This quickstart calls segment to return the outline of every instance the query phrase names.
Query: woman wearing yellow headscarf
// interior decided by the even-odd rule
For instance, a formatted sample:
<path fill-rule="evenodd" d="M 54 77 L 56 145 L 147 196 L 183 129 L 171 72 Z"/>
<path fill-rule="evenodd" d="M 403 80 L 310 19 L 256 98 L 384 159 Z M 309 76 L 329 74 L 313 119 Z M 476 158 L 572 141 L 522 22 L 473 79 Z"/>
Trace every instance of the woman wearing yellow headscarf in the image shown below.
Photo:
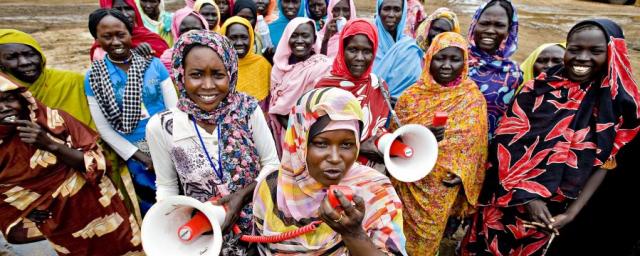
<path fill-rule="evenodd" d="M 205 19 L 209 25 L 209 31 L 219 32 L 220 28 L 220 24 L 221 18 L 220 10 L 216 3 L 212 0 L 196 0 L 193 6 L 193 9 L 205 18 Z M 208 7 L 211 6 L 212 8 Z"/>
<path fill-rule="evenodd" d="M 563 63 L 564 53 L 565 53 L 566 43 L 549 43 L 541 45 L 537 48 L 521 63 L 520 67 L 523 72 L 523 81 L 516 93 L 516 94 L 521 90 L 523 85 L 527 82 L 537 77 L 541 73 L 545 71 L 549 68 L 556 65 Z"/>
<path fill-rule="evenodd" d="M 256 98 L 259 102 L 264 111 L 266 111 L 266 100 L 269 94 L 271 71 L 272 65 L 263 57 L 256 54 L 253 49 L 254 45 L 254 31 L 248 20 L 237 16 L 233 16 L 224 23 L 220 31 L 221 34 L 226 36 L 232 43 L 238 54 L 238 69 L 239 67 L 237 90 Z"/>
<path fill-rule="evenodd" d="M 449 217 L 464 217 L 469 214 L 469 209 L 476 204 L 484 177 L 485 164 L 487 156 L 488 136 L 487 107 L 484 97 L 473 80 L 468 77 L 468 63 L 467 42 L 459 33 L 445 32 L 435 37 L 426 55 L 423 72 L 419 81 L 405 91 L 399 98 L 395 109 L 401 123 L 431 126 L 435 112 L 442 111 L 448 113 L 448 120 L 445 126 L 444 139 L 438 142 L 438 159 L 433 171 L 419 182 L 405 183 L 394 180 L 394 185 L 404 205 L 404 231 L 407 238 L 407 251 L 409 255 L 436 255 Z"/>
<path fill-rule="evenodd" d="M 460 27 L 457 16 L 454 12 L 445 7 L 441 7 L 436 10 L 431 14 L 422 22 L 421 22 L 416 31 L 416 41 L 421 49 L 426 52 L 428 49 L 431 42 L 436 35 L 443 32 L 451 32 L 460 33 Z"/>

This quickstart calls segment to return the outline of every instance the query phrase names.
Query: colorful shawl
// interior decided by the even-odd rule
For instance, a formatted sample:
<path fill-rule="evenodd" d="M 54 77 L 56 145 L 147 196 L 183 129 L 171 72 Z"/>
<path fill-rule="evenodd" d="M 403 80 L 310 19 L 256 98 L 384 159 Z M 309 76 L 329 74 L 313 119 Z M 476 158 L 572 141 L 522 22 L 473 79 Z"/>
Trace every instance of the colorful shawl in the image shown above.
<path fill-rule="evenodd" d="M 220 29 L 221 21 L 221 16 L 219 8 L 215 2 L 216 1 L 210 0 L 196 0 L 193 6 L 193 8 L 196 12 L 200 13 L 200 11 L 205 4 L 209 4 L 213 6 L 216 11 L 217 15 L 217 22 L 214 27 L 214 31 L 216 31 L 216 32 Z"/>
<path fill-rule="evenodd" d="M 640 93 L 630 68 L 626 45 L 621 28 L 610 20 L 589 20 L 578 23 L 574 28 L 586 23 L 595 25 L 604 31 L 608 42 L 608 63 L 606 73 L 602 79 L 597 79 L 580 84 L 564 78 L 564 66 L 556 66 L 534 80 L 527 82 L 500 123 L 490 151 L 492 167 L 487 171 L 487 182 L 483 191 L 483 202 L 502 207 L 524 204 L 533 199 L 545 198 L 549 200 L 562 201 L 566 198 L 576 199 L 595 167 L 600 167 L 606 162 L 615 164 L 615 156 L 619 149 L 632 140 L 640 129 Z"/>
<path fill-rule="evenodd" d="M 40 55 L 42 59 L 42 73 L 38 79 L 31 84 L 14 79 L 29 90 L 33 95 L 37 99 L 47 106 L 63 110 L 86 125 L 95 128 L 88 106 L 87 99 L 84 90 L 84 76 L 73 72 L 47 68 L 46 65 L 46 58 L 39 43 L 30 35 L 21 31 L 12 29 L 0 29 L 0 45 L 7 44 L 21 44 L 29 46 L 36 50 Z"/>
<path fill-rule="evenodd" d="M 178 88 L 179 94 L 178 109 L 186 113 L 195 120 L 217 125 L 219 127 L 222 154 L 221 159 L 223 172 L 230 173 L 229 177 L 233 177 L 238 173 L 246 175 L 243 180 L 246 184 L 250 184 L 258 175 L 260 168 L 259 156 L 252 139 L 250 128 L 247 123 L 251 115 L 257 108 L 257 102 L 251 97 L 236 91 L 236 86 L 238 79 L 237 55 L 231 43 L 223 36 L 217 33 L 203 30 L 194 30 L 183 34 L 176 42 L 172 65 L 174 80 Z M 221 58 L 229 76 L 229 93 L 216 109 L 210 112 L 200 109 L 187 95 L 184 82 L 184 71 L 183 61 L 185 57 L 185 49 L 193 45 L 200 45 L 208 47 L 215 51 Z M 250 221 L 253 207 L 249 204 L 242 209 L 240 224 L 241 229 L 245 232 L 249 231 L 251 226 Z M 236 191 L 243 188 L 231 181 L 230 191 Z M 229 181 L 223 180 L 223 184 Z M 254 170 L 249 172 L 245 170 Z"/>
<path fill-rule="evenodd" d="M 266 22 L 269 24 L 279 18 L 279 9 L 278 7 L 279 3 L 277 0 L 269 0 L 269 3 L 266 9 L 266 14 L 262 15 L 264 16 L 265 23 Z M 278 10 L 277 12 L 276 9 L 278 9 Z"/>
<path fill-rule="evenodd" d="M 321 202 L 326 197 L 326 189 L 311 176 L 307 169 L 306 157 L 310 128 L 321 116 L 328 115 L 333 121 L 348 120 L 363 120 L 359 102 L 351 93 L 337 88 L 322 88 L 309 91 L 303 95 L 292 110 L 286 134 L 285 147 L 279 171 L 271 174 L 266 181 L 262 181 L 257 185 L 254 196 L 255 230 L 259 235 L 273 235 L 296 229 L 300 226 L 319 219 L 317 212 Z M 366 211 L 362 224 L 363 228 L 377 247 L 389 254 L 405 254 L 404 249 L 405 240 L 402 231 L 402 204 L 387 177 L 368 167 L 354 163 L 339 184 L 352 187 L 365 201 Z M 316 231 L 284 242 L 258 245 L 265 256 L 279 253 L 325 255 L 344 255 L 349 253 L 340 236 L 326 224 L 321 224 Z"/>
<path fill-rule="evenodd" d="M 392 35 L 385 29 L 379 14 L 379 11 L 384 0 L 377 0 L 375 22 L 376 27 L 378 31 L 379 43 L 373 67 L 373 72 L 377 74 L 387 82 L 390 88 L 391 97 L 397 97 L 407 88 L 416 82 L 419 78 L 422 71 L 421 64 L 424 53 L 418 46 L 413 38 L 408 36 L 403 33 L 403 28 L 405 27 L 407 14 L 407 5 L 406 0 L 403 0 L 403 8 L 401 20 L 397 26 L 397 35 Z M 403 72 L 396 72 L 401 69 Z"/>
<path fill-rule="evenodd" d="M 329 40 L 327 44 L 327 51 L 326 55 L 330 58 L 335 58 L 338 53 L 338 49 L 340 38 L 340 33 L 335 33 Z M 326 21 L 329 22 L 334 19 L 332 12 L 334 6 L 342 0 L 330 0 L 328 5 L 327 12 Z M 353 0 L 347 0 L 350 7 L 350 19 L 356 19 L 356 7 Z M 318 33 L 318 37 L 316 42 L 319 46 L 320 49 L 327 27 L 328 26 L 324 26 Z"/>
<path fill-rule="evenodd" d="M 379 81 L 371 72 L 373 64 L 369 66 L 366 72 L 363 73 L 361 77 L 353 77 L 348 68 L 344 58 L 344 42 L 346 38 L 357 35 L 366 35 L 372 44 L 374 57 L 377 48 L 378 40 L 376 29 L 370 22 L 365 19 L 356 18 L 348 21 L 338 41 L 339 45 L 336 56 L 334 60 L 331 72 L 331 76 L 325 77 L 316 84 L 316 88 L 325 87 L 337 87 L 351 92 L 359 101 L 364 114 L 363 123 L 363 128 L 360 141 L 364 141 L 384 129 L 389 114 L 389 110 L 380 86 L 387 86 L 383 81 Z"/>
<path fill-rule="evenodd" d="M 407 0 L 406 5 L 407 3 L 407 21 L 403 31 L 404 34 L 415 38 L 417 29 L 421 21 L 425 19 L 426 14 L 425 13 L 424 7 L 419 0 Z"/>
<path fill-rule="evenodd" d="M 517 90 L 516 94 L 521 90 L 525 83 L 535 78 L 534 75 L 534 67 L 533 67 L 537 60 L 539 55 L 547 48 L 551 46 L 557 45 L 563 48 L 567 48 L 565 43 L 547 43 L 541 45 L 537 48 L 521 63 L 520 67 L 523 73 L 523 82 Z"/>
<path fill-rule="evenodd" d="M 272 21 L 269 25 L 270 34 L 272 42 L 275 48 L 277 48 L 285 30 L 288 25 L 292 20 L 289 20 L 284 14 L 280 6 L 280 0 L 269 0 L 272 1 L 278 1 L 278 5 L 279 15 L 277 19 Z M 301 2 L 297 17 L 304 17 L 306 16 L 305 12 L 306 0 L 300 0 Z"/>
<path fill-rule="evenodd" d="M 152 19 L 143 11 L 140 12 L 140 15 L 143 21 L 145 27 L 152 32 L 159 34 L 167 43 L 167 44 L 172 45 L 173 40 L 171 37 L 171 22 L 174 15 L 170 12 L 165 11 L 165 5 L 164 0 L 160 0 L 159 7 L 159 15 L 157 21 Z M 143 10 L 140 2 L 142 0 L 135 0 L 137 10 Z"/>
<path fill-rule="evenodd" d="M 499 121 L 511 102 L 516 89 L 522 80 L 522 74 L 517 63 L 509 58 L 517 51 L 518 37 L 518 18 L 515 6 L 511 3 L 513 11 L 513 17 L 511 17 L 511 25 L 509 29 L 509 34 L 501 44 L 499 48 L 494 55 L 489 55 L 475 46 L 474 33 L 476 25 L 483 11 L 489 3 L 499 0 L 494 0 L 484 4 L 478 8 L 473 18 L 468 34 L 468 41 L 470 45 L 469 52 L 470 52 L 469 61 L 470 70 L 469 75 L 476 83 L 484 95 L 487 102 L 489 127 L 489 139 L 492 138 Z"/>
<path fill-rule="evenodd" d="M 416 31 L 416 40 L 418 44 L 423 51 L 427 51 L 429 47 L 428 37 L 431 25 L 435 20 L 439 19 L 443 19 L 449 22 L 453 28 L 451 32 L 460 33 L 460 25 L 456 14 L 447 8 L 446 7 L 442 7 L 437 9 L 431 14 L 422 22 L 421 22 Z"/>
<path fill-rule="evenodd" d="M 238 60 L 238 74 L 237 91 L 242 92 L 257 99 L 259 101 L 265 100 L 269 94 L 271 73 L 271 64 L 263 57 L 254 53 L 253 49 L 254 45 L 253 43 L 249 43 L 249 47 L 248 52 L 245 57 Z M 228 19 L 223 25 L 220 32 L 221 34 L 226 36 L 227 28 L 233 24 L 240 24 L 246 27 L 249 33 L 249 42 L 253 42 L 254 40 L 255 34 L 248 20 L 237 16 L 235 16 Z"/>
<path fill-rule="evenodd" d="M 148 43 L 154 51 L 154 56 L 159 58 L 165 50 L 169 49 L 169 46 L 165 40 L 157 34 L 148 30 L 144 25 L 141 15 L 134 0 L 124 0 L 127 4 L 133 8 L 136 14 L 134 28 L 131 36 L 132 38 L 132 47 L 136 47 L 142 43 Z M 90 50 L 90 55 L 91 61 L 103 58 L 105 53 L 103 49 L 101 49 L 97 41 L 94 42 Z M 100 7 L 108 9 L 112 8 L 113 0 L 100 0 Z"/>

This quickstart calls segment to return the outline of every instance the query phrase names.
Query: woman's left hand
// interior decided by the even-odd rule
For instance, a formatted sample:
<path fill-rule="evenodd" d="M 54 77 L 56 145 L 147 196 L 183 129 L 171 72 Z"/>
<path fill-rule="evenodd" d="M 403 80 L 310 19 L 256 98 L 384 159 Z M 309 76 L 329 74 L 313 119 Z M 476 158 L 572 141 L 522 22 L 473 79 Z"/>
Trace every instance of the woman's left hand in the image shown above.
<path fill-rule="evenodd" d="M 239 217 L 239 213 L 244 206 L 244 199 L 242 195 L 237 195 L 242 193 L 236 192 L 223 197 L 211 203 L 215 205 L 219 205 L 224 206 L 226 211 L 226 215 L 223 223 L 222 224 L 221 228 L 223 232 L 227 232 L 237 221 Z"/>
<path fill-rule="evenodd" d="M 553 217 L 553 218 L 555 221 L 551 224 L 554 229 L 558 230 L 562 228 L 573 220 L 575 216 L 572 215 L 572 214 L 565 212 L 566 213 L 559 214 Z"/>
<path fill-rule="evenodd" d="M 364 200 L 360 197 L 356 195 L 353 196 L 353 201 L 355 205 L 347 199 L 341 191 L 337 190 L 334 193 L 340 202 L 342 210 L 333 208 L 330 204 L 327 197 L 323 200 L 319 209 L 319 215 L 321 219 L 335 231 L 343 236 L 361 236 L 364 232 L 362 225 L 365 212 L 365 207 Z"/>
<path fill-rule="evenodd" d="M 33 145 L 39 149 L 44 150 L 51 152 L 55 151 L 58 144 L 50 136 L 48 132 L 44 130 L 37 124 L 30 121 L 24 120 L 16 120 L 11 122 L 18 126 L 17 129 L 19 133 L 18 135 L 23 142 L 29 144 Z"/>
<path fill-rule="evenodd" d="M 135 48 L 132 51 L 139 55 L 140 55 L 146 58 L 150 58 L 154 57 L 155 52 L 151 46 L 151 45 L 145 42 L 140 44 Z"/>

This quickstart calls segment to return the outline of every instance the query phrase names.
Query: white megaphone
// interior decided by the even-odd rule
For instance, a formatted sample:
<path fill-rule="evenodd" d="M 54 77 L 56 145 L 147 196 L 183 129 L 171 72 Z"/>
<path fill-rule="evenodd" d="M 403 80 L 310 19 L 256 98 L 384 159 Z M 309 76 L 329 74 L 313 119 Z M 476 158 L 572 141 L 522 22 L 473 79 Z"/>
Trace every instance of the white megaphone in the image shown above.
<path fill-rule="evenodd" d="M 408 124 L 401 127 L 392 133 L 387 133 L 378 138 L 376 145 L 379 151 L 384 154 L 384 163 L 391 176 L 400 181 L 405 182 L 414 182 L 423 178 L 431 172 L 437 160 L 438 152 L 438 146 L 436 138 L 430 130 L 422 125 L 412 124 Z"/>
<path fill-rule="evenodd" d="M 152 256 L 176 255 L 187 256 L 193 255 L 201 256 L 205 255 L 210 256 L 217 256 L 221 250 L 223 241 L 221 229 L 221 224 L 224 220 L 226 212 L 223 206 L 218 206 L 208 202 L 203 203 L 193 198 L 185 196 L 171 196 L 153 205 L 146 215 L 143 221 L 141 231 L 141 236 L 143 248 L 146 254 Z M 212 230 L 213 234 L 208 235 L 201 234 Z M 194 218 L 194 210 L 198 211 Z"/>

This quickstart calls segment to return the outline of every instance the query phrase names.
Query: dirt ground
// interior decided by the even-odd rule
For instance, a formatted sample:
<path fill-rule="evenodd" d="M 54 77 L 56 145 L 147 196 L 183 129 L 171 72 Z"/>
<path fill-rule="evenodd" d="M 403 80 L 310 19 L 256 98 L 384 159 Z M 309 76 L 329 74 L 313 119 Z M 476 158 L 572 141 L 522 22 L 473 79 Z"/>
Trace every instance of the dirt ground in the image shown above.
<path fill-rule="evenodd" d="M 90 12 L 98 7 L 96 0 L 1 0 L 0 5 L 0 28 L 16 28 L 33 34 L 43 47 L 50 67 L 72 70 L 83 73 L 90 65 L 88 51 L 93 40 L 87 29 L 87 19 Z M 636 72 L 636 79 L 640 81 L 640 2 L 634 6 L 611 5 L 583 0 L 514 0 L 520 16 L 519 49 L 515 56 L 516 61 L 522 61 L 534 48 L 543 43 L 564 41 L 567 32 L 573 24 L 582 19 L 602 17 L 610 18 L 621 24 L 625 31 L 633 68 Z M 475 10 L 481 1 L 477 0 L 427 0 L 426 8 L 428 13 L 442 6 L 446 6 L 458 13 L 465 34 Z M 356 4 L 359 8 L 359 16 L 372 17 L 375 0 L 356 0 Z M 176 10 L 183 4 L 183 0 L 167 0 L 167 10 Z"/>

